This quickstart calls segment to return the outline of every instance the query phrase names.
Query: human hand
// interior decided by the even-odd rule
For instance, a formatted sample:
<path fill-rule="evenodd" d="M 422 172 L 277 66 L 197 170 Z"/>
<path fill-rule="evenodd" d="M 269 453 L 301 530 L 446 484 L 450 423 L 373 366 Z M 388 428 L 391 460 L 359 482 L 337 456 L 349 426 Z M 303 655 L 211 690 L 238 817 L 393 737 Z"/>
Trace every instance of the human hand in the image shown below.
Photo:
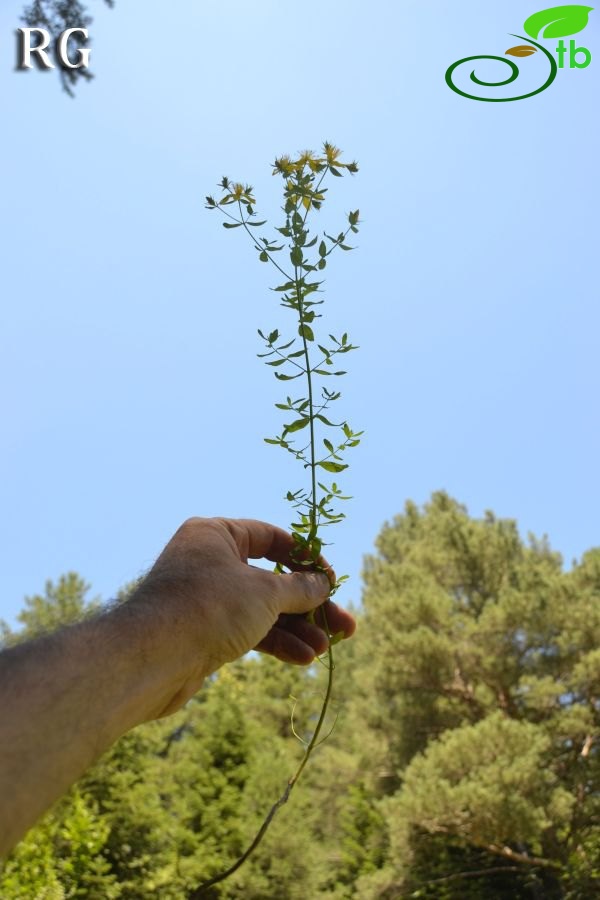
<path fill-rule="evenodd" d="M 328 649 L 328 636 L 319 626 L 308 621 L 302 614 L 323 606 L 328 631 L 350 637 L 356 628 L 354 618 L 327 598 L 336 576 L 322 556 L 317 563 L 329 573 L 311 572 L 291 560 L 290 552 L 296 546 L 290 534 L 265 522 L 249 519 L 191 518 L 181 526 L 164 550 L 134 596 L 134 601 L 150 604 L 161 613 L 162 625 L 172 637 L 172 651 L 189 660 L 194 672 L 184 692 L 186 696 L 161 714 L 173 711 L 197 690 L 203 678 L 252 649 L 258 649 L 286 662 L 305 665 Z M 291 574 L 276 574 L 248 564 L 248 560 L 261 558 L 277 562 L 292 570 Z"/>

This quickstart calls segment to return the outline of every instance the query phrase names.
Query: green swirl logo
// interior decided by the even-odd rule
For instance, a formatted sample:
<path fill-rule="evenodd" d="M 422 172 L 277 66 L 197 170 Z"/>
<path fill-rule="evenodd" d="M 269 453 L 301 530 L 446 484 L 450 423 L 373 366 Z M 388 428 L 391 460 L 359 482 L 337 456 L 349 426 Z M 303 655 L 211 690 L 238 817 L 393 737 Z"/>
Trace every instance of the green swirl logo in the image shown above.
<path fill-rule="evenodd" d="M 570 40 L 568 47 L 562 38 L 582 31 L 587 26 L 589 14 L 593 8 L 579 5 L 568 5 L 555 7 L 535 13 L 527 18 L 523 27 L 529 37 L 530 43 L 520 44 L 505 51 L 505 56 L 485 55 L 468 56 L 455 62 L 446 70 L 445 79 L 449 88 L 464 98 L 485 102 L 510 102 L 529 98 L 546 90 L 555 80 L 558 70 L 564 68 L 567 60 L 570 68 L 585 68 L 590 64 L 592 57 L 591 52 L 585 47 L 577 47 L 575 40 Z M 493 60 L 509 67 L 511 73 L 501 81 L 484 81 L 477 76 L 474 69 L 470 72 L 470 80 L 476 85 L 491 88 L 503 87 L 516 81 L 520 73 L 518 65 L 504 56 L 527 57 L 540 50 L 549 61 L 549 75 L 541 86 L 529 92 L 509 97 L 488 97 L 472 94 L 458 87 L 454 81 L 454 74 L 458 67 L 481 60 Z M 560 38 L 554 53 L 535 40 L 539 37 L 546 38 Z M 522 35 L 510 34 L 524 41 L 529 40 Z"/>

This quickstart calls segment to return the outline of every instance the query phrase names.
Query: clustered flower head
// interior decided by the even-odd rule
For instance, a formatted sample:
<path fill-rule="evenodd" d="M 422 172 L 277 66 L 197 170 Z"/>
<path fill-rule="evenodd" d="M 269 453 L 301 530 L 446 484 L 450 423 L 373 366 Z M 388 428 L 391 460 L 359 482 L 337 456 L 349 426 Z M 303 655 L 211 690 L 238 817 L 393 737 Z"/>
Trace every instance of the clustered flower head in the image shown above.
<path fill-rule="evenodd" d="M 326 168 L 335 175 L 341 175 L 339 169 L 346 169 L 353 174 L 359 170 L 356 162 L 346 163 L 341 162 L 340 158 L 342 151 L 331 143 L 325 142 L 323 146 L 323 156 L 317 156 L 313 151 L 307 150 L 300 153 L 297 159 L 293 159 L 288 155 L 284 155 L 276 159 L 273 165 L 273 174 L 281 174 L 288 178 L 296 174 L 302 174 L 307 166 L 312 173 L 317 173 Z"/>

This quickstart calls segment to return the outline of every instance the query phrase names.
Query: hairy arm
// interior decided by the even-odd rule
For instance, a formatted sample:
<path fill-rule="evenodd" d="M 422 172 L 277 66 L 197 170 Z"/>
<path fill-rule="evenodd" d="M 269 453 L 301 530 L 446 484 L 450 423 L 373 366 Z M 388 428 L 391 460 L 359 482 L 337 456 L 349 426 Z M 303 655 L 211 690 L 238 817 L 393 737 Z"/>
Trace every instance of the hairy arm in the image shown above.
<path fill-rule="evenodd" d="M 222 665 L 256 647 L 292 664 L 307 664 L 327 648 L 327 634 L 300 615 L 326 602 L 330 584 L 324 574 L 301 572 L 280 576 L 248 564 L 248 558 L 264 557 L 294 567 L 289 555 L 294 543 L 286 532 L 256 520 L 190 519 L 179 530 L 130 600 L 96 617 L 0 652 L 0 857 L 5 856 L 45 810 L 69 788 L 122 734 L 143 722 L 165 716 L 180 708 L 201 686 L 204 679 Z M 353 618 L 328 600 L 326 604 L 328 629 L 351 635 L 355 627 Z"/>
<path fill-rule="evenodd" d="M 124 733 L 141 722 L 158 716 L 180 688 L 182 678 L 176 654 L 165 654 L 146 612 L 124 606 L 104 615 L 9 649 L 0 654 L 0 823 L 0 856 L 5 855 L 36 820 L 106 750 Z"/>

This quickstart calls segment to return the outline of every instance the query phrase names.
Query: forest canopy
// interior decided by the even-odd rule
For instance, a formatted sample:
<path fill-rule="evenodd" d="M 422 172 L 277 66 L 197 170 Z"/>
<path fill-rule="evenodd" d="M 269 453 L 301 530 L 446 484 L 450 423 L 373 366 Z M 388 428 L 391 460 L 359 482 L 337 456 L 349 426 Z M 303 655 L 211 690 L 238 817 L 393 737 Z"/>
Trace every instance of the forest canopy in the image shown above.
<path fill-rule="evenodd" d="M 403 513 L 381 529 L 374 554 L 365 558 L 363 599 L 356 638 L 339 646 L 335 727 L 257 852 L 231 879 L 213 889 L 213 898 L 369 900 L 414 897 L 451 900 L 531 898 L 585 900 L 600 893 L 600 756 L 597 737 L 600 714 L 600 549 L 591 549 L 567 573 L 546 539 L 521 539 L 516 523 L 487 513 L 478 520 L 449 495 L 438 491 L 422 509 L 407 501 Z M 185 898 L 190 890 L 231 863 L 244 848 L 303 753 L 289 722 L 294 704 L 294 731 L 305 736 L 319 707 L 324 668 L 296 669 L 262 656 L 251 655 L 223 669 L 175 716 L 139 727 L 123 737 L 33 829 L 0 870 L 0 896 L 5 900 L 66 898 Z M 43 594 L 25 598 L 18 632 L 2 626 L 3 643 L 7 645 L 97 611 L 100 603 L 80 576 L 72 572 L 46 584 Z"/>

